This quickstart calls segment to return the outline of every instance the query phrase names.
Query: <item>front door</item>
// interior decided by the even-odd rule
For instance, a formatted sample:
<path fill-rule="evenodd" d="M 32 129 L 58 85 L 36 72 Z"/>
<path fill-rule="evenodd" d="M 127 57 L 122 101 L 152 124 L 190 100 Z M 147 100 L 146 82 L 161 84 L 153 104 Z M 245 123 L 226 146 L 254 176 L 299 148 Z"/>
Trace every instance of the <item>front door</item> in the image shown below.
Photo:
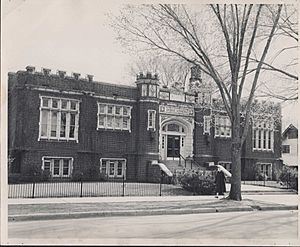
<path fill-rule="evenodd" d="M 180 151 L 180 136 L 172 135 L 168 135 L 167 138 L 167 157 L 179 157 Z"/>

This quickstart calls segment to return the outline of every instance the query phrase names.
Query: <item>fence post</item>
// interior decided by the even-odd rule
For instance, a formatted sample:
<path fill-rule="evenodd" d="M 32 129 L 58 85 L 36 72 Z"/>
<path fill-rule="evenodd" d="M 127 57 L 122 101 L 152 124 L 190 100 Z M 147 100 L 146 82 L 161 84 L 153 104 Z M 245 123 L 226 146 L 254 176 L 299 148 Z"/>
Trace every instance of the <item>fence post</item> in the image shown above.
<path fill-rule="evenodd" d="M 163 195 L 162 194 L 162 179 L 163 175 L 162 177 L 163 171 L 161 171 L 160 181 L 159 192 L 159 196 Z"/>
<path fill-rule="evenodd" d="M 82 196 L 83 192 L 82 194 L 83 190 L 83 185 L 82 176 L 80 179 L 80 197 L 82 197 Z"/>
<path fill-rule="evenodd" d="M 32 196 L 32 198 L 34 198 L 35 190 L 35 180 L 33 183 Z"/>
<path fill-rule="evenodd" d="M 122 176 L 123 180 L 122 179 L 123 187 L 122 190 L 123 188 L 122 192 L 122 196 L 124 197 L 125 193 L 125 178 L 123 174 L 123 178 Z"/>
<path fill-rule="evenodd" d="M 32 198 L 34 198 L 35 190 L 36 176 L 36 172 L 34 172 L 34 178 L 33 183 L 32 194 Z"/>

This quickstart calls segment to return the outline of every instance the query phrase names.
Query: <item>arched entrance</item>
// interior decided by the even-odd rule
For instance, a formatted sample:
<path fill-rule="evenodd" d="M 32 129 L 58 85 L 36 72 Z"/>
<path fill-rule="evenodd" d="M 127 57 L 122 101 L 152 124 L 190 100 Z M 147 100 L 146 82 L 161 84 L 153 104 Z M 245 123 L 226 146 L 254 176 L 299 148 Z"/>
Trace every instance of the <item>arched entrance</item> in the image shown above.
<path fill-rule="evenodd" d="M 185 121 L 181 121 L 177 119 L 170 119 L 165 121 L 161 124 L 160 139 L 160 153 L 162 160 L 170 160 L 179 159 L 179 155 L 186 157 L 192 155 L 192 145 L 193 147 L 192 138 L 192 133 L 191 124 Z"/>

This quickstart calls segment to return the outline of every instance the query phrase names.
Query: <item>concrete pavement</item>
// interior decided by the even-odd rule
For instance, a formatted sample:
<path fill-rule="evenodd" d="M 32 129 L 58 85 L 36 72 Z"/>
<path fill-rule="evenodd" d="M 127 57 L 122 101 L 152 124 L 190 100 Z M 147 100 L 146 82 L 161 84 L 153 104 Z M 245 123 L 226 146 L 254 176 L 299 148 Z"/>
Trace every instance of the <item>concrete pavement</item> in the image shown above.
<path fill-rule="evenodd" d="M 206 213 L 227 212 L 267 210 L 298 210 L 299 197 L 295 194 L 284 194 L 278 195 L 244 194 L 242 201 L 238 202 L 212 196 L 176 196 L 154 197 L 100 197 L 78 198 L 46 198 L 24 199 L 8 199 L 8 215 L 9 221 L 41 220 L 58 219 L 63 219 L 110 216 L 132 216 L 155 215 L 190 214 Z"/>
<path fill-rule="evenodd" d="M 298 220 L 297 211 L 266 211 L 244 212 L 234 212 L 218 214 L 213 213 L 201 214 L 169 215 L 162 215 L 144 216 L 93 218 L 53 220 L 36 221 L 8 222 L 8 236 L 15 239 L 28 240 L 41 239 L 48 242 L 55 240 L 60 240 L 64 239 L 73 240 L 75 239 L 83 241 L 87 239 L 101 239 L 97 244 L 102 242 L 103 239 L 113 239 L 117 240 L 124 239 L 172 239 L 173 243 L 180 239 L 184 240 L 193 239 L 197 240 L 210 239 L 214 241 L 217 239 L 269 239 L 274 246 L 274 240 L 283 239 L 291 241 L 297 239 Z"/>

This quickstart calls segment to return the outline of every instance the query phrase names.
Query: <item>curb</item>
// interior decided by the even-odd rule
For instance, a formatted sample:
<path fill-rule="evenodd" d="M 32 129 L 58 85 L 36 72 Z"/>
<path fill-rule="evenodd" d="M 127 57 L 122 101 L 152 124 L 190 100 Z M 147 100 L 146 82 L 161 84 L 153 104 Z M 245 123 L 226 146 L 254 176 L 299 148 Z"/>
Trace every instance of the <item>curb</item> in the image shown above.
<path fill-rule="evenodd" d="M 131 216 L 139 216 L 162 215 L 174 215 L 189 214 L 212 213 L 232 212 L 251 211 L 257 211 L 286 210 L 298 210 L 298 205 L 293 205 L 291 206 L 244 206 L 238 207 L 216 208 L 210 208 L 188 209 L 175 209 L 167 211 L 165 209 L 151 210 L 146 211 L 144 210 L 135 210 L 113 211 L 100 212 L 98 211 L 87 212 L 69 213 L 43 214 L 21 215 L 8 215 L 8 222 L 27 221 L 44 220 L 67 219 L 74 219 L 85 218 L 98 217 Z"/>

